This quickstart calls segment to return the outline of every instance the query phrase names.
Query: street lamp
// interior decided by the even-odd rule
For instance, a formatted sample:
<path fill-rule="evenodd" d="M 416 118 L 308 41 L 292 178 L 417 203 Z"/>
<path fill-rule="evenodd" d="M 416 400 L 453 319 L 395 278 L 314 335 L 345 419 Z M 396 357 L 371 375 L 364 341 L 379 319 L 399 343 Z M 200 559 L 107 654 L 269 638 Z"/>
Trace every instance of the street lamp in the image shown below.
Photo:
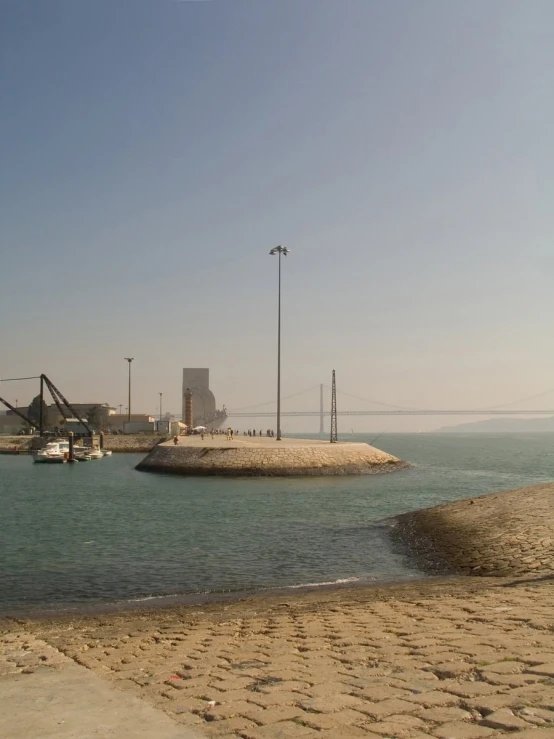
<path fill-rule="evenodd" d="M 162 392 L 159 393 L 160 403 L 159 407 L 160 417 L 160 423 L 162 420 Z"/>
<path fill-rule="evenodd" d="M 123 358 L 128 362 L 128 422 L 131 423 L 131 364 L 134 358 L 127 357 Z"/>
<path fill-rule="evenodd" d="M 281 255 L 287 256 L 290 252 L 289 248 L 280 246 L 278 246 L 271 249 L 269 253 L 271 256 L 278 255 L 278 337 L 277 360 L 277 434 L 276 441 L 281 440 L 281 425 L 280 421 L 281 409 L 281 336 Z"/>

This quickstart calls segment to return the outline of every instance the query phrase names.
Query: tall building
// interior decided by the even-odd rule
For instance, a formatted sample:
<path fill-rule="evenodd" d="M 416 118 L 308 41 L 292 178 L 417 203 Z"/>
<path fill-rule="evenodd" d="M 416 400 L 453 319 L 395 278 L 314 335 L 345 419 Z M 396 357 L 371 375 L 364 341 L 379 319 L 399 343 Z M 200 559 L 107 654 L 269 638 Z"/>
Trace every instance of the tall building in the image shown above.
<path fill-rule="evenodd" d="M 188 387 L 192 391 L 193 401 L 193 413 L 194 425 L 203 425 L 209 428 L 215 428 L 219 427 L 226 417 L 225 410 L 218 410 L 216 404 L 215 396 L 209 387 L 209 368 L 183 368 L 182 399 L 182 417 L 185 418 L 185 393 Z"/>

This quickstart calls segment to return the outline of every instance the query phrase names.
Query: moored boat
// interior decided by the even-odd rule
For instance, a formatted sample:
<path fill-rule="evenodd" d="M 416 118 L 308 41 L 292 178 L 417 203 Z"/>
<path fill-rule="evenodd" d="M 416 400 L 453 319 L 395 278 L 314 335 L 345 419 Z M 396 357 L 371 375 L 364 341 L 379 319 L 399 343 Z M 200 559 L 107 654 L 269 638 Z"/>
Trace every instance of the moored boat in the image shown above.
<path fill-rule="evenodd" d="M 69 453 L 69 442 L 66 440 L 48 442 L 44 448 L 33 453 L 35 463 L 65 463 L 68 461 Z"/>

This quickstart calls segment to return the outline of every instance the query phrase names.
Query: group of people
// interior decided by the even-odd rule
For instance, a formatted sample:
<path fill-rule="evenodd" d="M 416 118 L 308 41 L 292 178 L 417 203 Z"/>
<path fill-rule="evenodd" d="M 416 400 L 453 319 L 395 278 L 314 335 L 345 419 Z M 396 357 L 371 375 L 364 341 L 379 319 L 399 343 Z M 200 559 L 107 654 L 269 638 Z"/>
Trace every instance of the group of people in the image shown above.
<path fill-rule="evenodd" d="M 254 437 L 258 436 L 261 437 L 264 435 L 263 431 L 261 429 L 257 431 L 254 429 L 249 429 L 243 432 L 243 436 Z M 227 439 L 230 440 L 232 439 L 234 435 L 238 435 L 240 431 L 234 431 L 228 426 L 227 433 Z M 276 435 L 272 429 L 266 429 L 265 436 L 269 437 L 273 437 Z"/>
<path fill-rule="evenodd" d="M 219 429 L 201 430 L 198 432 L 203 441 L 205 434 L 209 433 L 212 439 L 213 439 L 215 435 L 223 435 L 225 432 L 227 440 L 232 440 L 235 435 L 239 435 L 239 430 L 234 430 L 230 427 L 227 427 L 226 431 Z M 249 429 L 243 432 L 243 436 L 254 437 L 260 437 L 264 436 L 264 432 L 261 429 L 257 431 Z M 267 429 L 265 432 L 265 436 L 270 437 L 274 437 L 276 433 L 271 429 Z M 174 435 L 173 442 L 176 446 L 179 442 L 178 437 Z"/>
<path fill-rule="evenodd" d="M 254 437 L 258 436 L 261 437 L 265 435 L 267 437 L 273 437 L 276 435 L 272 429 L 267 429 L 264 433 L 260 428 L 258 431 L 254 429 L 249 429 L 244 431 L 243 432 L 243 436 Z M 234 435 L 239 435 L 239 430 L 234 430 L 229 427 L 227 429 L 227 438 L 232 439 Z M 213 438 L 213 432 L 212 435 Z"/>
<path fill-rule="evenodd" d="M 212 439 L 213 439 L 215 435 L 222 435 L 226 433 L 227 440 L 231 440 L 234 434 L 238 435 L 239 431 L 235 431 L 229 426 L 225 432 L 221 429 L 214 429 L 206 430 L 208 429 L 203 429 L 199 432 L 203 441 L 205 434 L 209 433 Z"/>

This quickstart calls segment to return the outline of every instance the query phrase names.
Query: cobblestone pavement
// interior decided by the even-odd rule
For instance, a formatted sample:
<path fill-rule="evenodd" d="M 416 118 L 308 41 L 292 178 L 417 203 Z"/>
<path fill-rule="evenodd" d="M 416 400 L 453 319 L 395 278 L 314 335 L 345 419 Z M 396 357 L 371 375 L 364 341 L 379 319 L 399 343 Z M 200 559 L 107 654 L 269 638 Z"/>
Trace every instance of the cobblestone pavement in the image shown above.
<path fill-rule="evenodd" d="M 288 449 L 307 448 L 317 448 L 322 449 L 329 448 L 330 444 L 329 439 L 307 439 L 292 437 L 283 437 L 279 442 L 273 437 L 262 436 L 248 437 L 240 433 L 227 440 L 226 434 L 219 434 L 212 437 L 208 431 L 202 438 L 200 434 L 178 437 L 178 446 L 200 448 L 238 448 L 261 449 L 284 448 Z M 387 457 L 392 456 L 362 442 L 340 442 L 333 448 L 344 447 L 350 447 L 355 448 L 368 447 L 378 453 Z M 173 439 L 169 439 L 159 446 L 174 447 Z"/>
<path fill-rule="evenodd" d="M 211 608 L 82 618 L 50 625 L 22 624 L 1 638 L 4 651 L 1 664 L 4 671 L 21 671 L 71 658 L 113 681 L 117 687 L 132 691 L 208 737 L 223 739 L 357 739 L 426 739 L 475 739 L 506 734 L 521 739 L 554 739 L 554 579 L 519 581 L 481 579 L 447 587 L 432 584 L 385 590 L 352 590 L 318 596 L 281 597 L 268 603 L 254 600 Z"/>
<path fill-rule="evenodd" d="M 546 483 L 452 502 L 398 516 L 397 534 L 402 535 L 419 557 L 421 564 L 432 569 L 441 562 L 446 563 L 451 571 L 463 574 L 494 576 L 550 575 L 554 574 L 554 483 Z"/>
<path fill-rule="evenodd" d="M 65 664 L 71 664 L 72 660 L 57 649 L 46 642 L 29 633 L 14 631 L 13 633 L 3 634 L 0 638 L 0 678 L 11 675 L 33 673 L 42 668 L 49 669 L 61 667 Z"/>

